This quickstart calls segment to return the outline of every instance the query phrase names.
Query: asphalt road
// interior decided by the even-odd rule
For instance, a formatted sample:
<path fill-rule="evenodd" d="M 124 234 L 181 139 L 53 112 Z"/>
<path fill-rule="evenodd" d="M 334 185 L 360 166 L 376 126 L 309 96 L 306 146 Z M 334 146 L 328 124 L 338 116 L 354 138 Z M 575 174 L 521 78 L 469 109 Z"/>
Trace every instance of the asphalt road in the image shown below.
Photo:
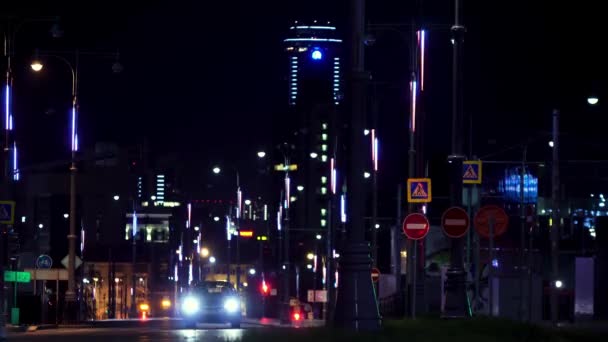
<path fill-rule="evenodd" d="M 13 333 L 9 334 L 8 341 L 47 341 L 70 342 L 80 341 L 91 342 L 130 341 L 152 342 L 161 341 L 178 341 L 183 342 L 206 341 L 212 342 L 239 341 L 245 328 L 253 328 L 244 324 L 242 329 L 230 329 L 223 325 L 204 325 L 198 325 L 196 329 L 182 329 L 178 327 L 149 327 L 135 326 L 127 328 L 99 328 L 57 329 L 41 330 L 33 332 Z"/>

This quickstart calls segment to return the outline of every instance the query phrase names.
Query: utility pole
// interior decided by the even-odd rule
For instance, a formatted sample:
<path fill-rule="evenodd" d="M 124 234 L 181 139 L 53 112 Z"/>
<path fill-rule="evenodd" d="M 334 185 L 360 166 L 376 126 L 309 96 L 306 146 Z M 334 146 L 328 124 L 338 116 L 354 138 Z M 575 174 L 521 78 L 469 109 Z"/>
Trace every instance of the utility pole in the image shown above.
<path fill-rule="evenodd" d="M 365 21 L 365 0 L 351 0 L 351 24 L 349 40 L 351 49 L 349 59 L 350 81 L 347 88 L 347 98 L 350 102 L 350 142 L 349 150 L 350 154 L 348 180 L 348 204 L 347 209 L 348 225 L 346 245 L 341 256 L 339 287 L 334 321 L 336 326 L 358 331 L 367 330 L 376 330 L 380 329 L 381 321 L 371 276 L 370 244 L 365 241 L 365 224 L 364 220 L 365 202 L 365 184 L 362 176 L 365 164 L 363 159 L 365 146 L 363 131 L 364 127 L 366 107 L 366 86 L 369 76 L 364 70 L 364 48 L 363 44 Z"/>
<path fill-rule="evenodd" d="M 556 108 L 552 113 L 553 119 L 553 140 L 552 163 L 552 222 L 550 234 L 551 242 L 551 255 L 552 265 L 550 294 L 551 314 L 551 320 L 554 326 L 558 321 L 558 296 L 556 282 L 559 276 L 559 234 L 560 220 L 559 189 L 560 185 L 559 168 L 559 112 Z"/>
<path fill-rule="evenodd" d="M 452 108 L 452 149 L 451 154 L 448 158 L 450 178 L 450 205 L 459 207 L 462 203 L 463 184 L 462 179 L 462 168 L 464 157 L 464 143 L 463 139 L 464 127 L 463 96 L 463 48 L 465 29 L 460 20 L 461 0 L 455 0 L 455 22 L 451 29 L 453 42 L 453 69 Z M 464 238 L 451 239 L 450 267 L 447 271 L 446 296 L 444 308 L 442 316 L 446 318 L 460 318 L 467 317 L 467 304 L 463 258 Z"/>
<path fill-rule="evenodd" d="M 525 321 L 526 302 L 524 298 L 525 281 L 526 277 L 525 256 L 525 228 L 526 224 L 525 195 L 525 183 L 527 151 L 527 145 L 524 145 L 522 153 L 522 160 L 520 176 L 520 247 L 520 319 Z"/>

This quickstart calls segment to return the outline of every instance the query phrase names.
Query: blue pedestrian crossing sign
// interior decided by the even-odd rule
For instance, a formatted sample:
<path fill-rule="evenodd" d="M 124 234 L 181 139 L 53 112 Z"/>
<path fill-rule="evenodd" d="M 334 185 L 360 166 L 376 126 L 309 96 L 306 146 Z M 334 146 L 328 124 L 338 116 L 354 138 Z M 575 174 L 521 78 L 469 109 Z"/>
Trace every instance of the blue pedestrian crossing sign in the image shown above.
<path fill-rule="evenodd" d="M 0 224 L 13 224 L 14 222 L 15 206 L 15 202 L 13 201 L 0 201 Z"/>
<path fill-rule="evenodd" d="M 407 180 L 407 187 L 408 191 L 407 195 L 408 203 L 427 203 L 431 202 L 432 198 L 431 187 L 431 180 L 428 178 L 413 178 Z"/>
<path fill-rule="evenodd" d="M 482 184 L 482 161 L 463 161 L 463 184 Z"/>

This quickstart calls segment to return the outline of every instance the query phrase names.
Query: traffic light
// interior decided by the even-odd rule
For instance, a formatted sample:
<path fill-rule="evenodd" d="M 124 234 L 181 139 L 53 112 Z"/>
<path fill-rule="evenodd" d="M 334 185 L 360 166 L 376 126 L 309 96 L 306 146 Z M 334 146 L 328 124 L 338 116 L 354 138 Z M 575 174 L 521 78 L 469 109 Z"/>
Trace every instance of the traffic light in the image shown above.
<path fill-rule="evenodd" d="M 301 314 L 299 313 L 301 312 L 294 312 L 292 316 L 293 317 L 293 321 L 297 321 L 296 322 L 301 320 L 302 318 Z"/>
<path fill-rule="evenodd" d="M 270 293 L 270 288 L 267 284 L 265 280 L 263 280 L 260 289 L 263 296 L 268 296 Z"/>

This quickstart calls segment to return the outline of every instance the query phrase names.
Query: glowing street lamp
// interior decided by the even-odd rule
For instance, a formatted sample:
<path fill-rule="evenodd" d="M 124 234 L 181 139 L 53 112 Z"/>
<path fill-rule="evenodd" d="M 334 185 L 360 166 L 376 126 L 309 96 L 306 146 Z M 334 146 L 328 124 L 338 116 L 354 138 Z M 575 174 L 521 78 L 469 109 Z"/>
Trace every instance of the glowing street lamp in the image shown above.
<path fill-rule="evenodd" d="M 212 264 L 214 264 L 216 262 L 216 258 L 212 256 L 209 258 L 209 262 Z"/>
<path fill-rule="evenodd" d="M 221 171 L 220 167 L 217 166 L 213 168 L 212 171 L 215 174 L 219 174 Z"/>
<path fill-rule="evenodd" d="M 263 151 L 259 151 L 258 153 L 257 151 L 257 156 L 261 159 L 265 157 L 266 155 L 267 154 Z"/>
<path fill-rule="evenodd" d="M 208 248 L 204 247 L 202 249 L 201 247 L 200 253 L 201 257 L 205 258 L 209 256 L 210 252 Z"/>
<path fill-rule="evenodd" d="M 38 72 L 42 70 L 43 69 L 43 65 L 40 60 L 34 60 L 30 65 L 33 71 Z"/>
<path fill-rule="evenodd" d="M 599 98 L 595 96 L 591 96 L 587 98 L 587 103 L 590 105 L 595 105 L 599 103 Z"/>

